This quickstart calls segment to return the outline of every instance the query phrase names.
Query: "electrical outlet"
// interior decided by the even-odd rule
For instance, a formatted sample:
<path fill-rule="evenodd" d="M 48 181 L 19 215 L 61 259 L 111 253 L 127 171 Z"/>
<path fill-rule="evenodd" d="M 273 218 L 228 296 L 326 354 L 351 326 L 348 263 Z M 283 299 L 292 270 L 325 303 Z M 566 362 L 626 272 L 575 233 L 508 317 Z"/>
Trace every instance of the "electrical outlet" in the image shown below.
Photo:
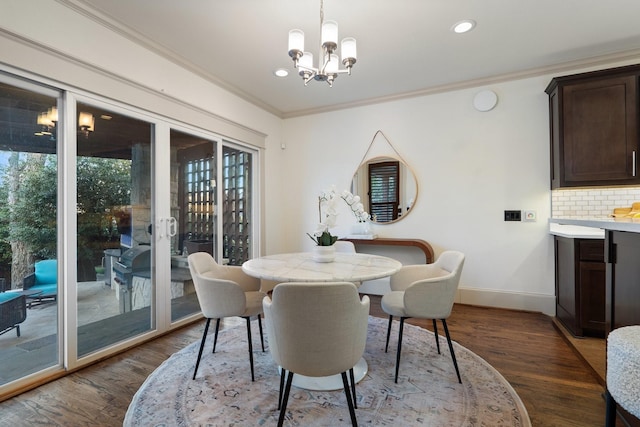
<path fill-rule="evenodd" d="M 521 211 L 519 210 L 505 210 L 504 213 L 504 221 L 521 221 Z"/>
<path fill-rule="evenodd" d="M 531 222 L 535 222 L 537 219 L 537 214 L 535 210 L 525 210 L 524 213 L 524 221 Z"/>

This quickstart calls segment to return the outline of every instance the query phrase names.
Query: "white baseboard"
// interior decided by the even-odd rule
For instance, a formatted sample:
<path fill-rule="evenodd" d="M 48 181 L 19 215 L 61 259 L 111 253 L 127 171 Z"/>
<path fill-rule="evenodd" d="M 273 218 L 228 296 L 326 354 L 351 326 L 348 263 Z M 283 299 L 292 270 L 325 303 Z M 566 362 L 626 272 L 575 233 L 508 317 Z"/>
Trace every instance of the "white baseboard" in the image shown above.
<path fill-rule="evenodd" d="M 555 316 L 556 310 L 556 303 L 554 295 L 549 295 L 509 292 L 493 290 L 459 287 L 455 302 L 463 304 L 528 311 L 539 312 L 551 316 Z M 363 282 L 359 289 L 359 293 L 375 295 L 383 295 L 390 291 L 389 282 L 389 278 Z"/>
<path fill-rule="evenodd" d="M 520 310 L 538 312 L 551 316 L 555 316 L 556 310 L 556 300 L 554 295 L 548 295 L 512 292 L 471 288 L 459 288 L 456 302 L 463 304 Z"/>

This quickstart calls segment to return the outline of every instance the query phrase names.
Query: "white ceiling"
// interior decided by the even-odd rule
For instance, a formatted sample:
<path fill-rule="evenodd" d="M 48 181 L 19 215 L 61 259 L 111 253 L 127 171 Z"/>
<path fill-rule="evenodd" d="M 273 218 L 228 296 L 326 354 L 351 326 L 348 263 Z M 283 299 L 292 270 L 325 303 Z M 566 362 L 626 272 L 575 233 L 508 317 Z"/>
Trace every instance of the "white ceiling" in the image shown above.
<path fill-rule="evenodd" d="M 318 44 L 320 0 L 66 0 L 89 11 L 99 19 L 119 28 L 132 38 L 154 49 L 250 101 L 282 117 L 286 117 L 455 88 L 489 84 L 503 78 L 532 75 L 543 72 L 559 72 L 570 67 L 592 65 L 602 61 L 640 59 L 640 0 L 324 0 L 325 18 L 338 21 L 341 39 L 351 35 L 358 40 L 358 59 L 351 76 L 340 75 L 332 88 L 321 82 L 312 82 L 306 87 L 294 70 L 287 52 L 288 30 L 298 28 L 305 32 L 306 46 L 317 58 Z M 449 30 L 453 24 L 461 19 L 474 19 L 478 24 L 472 32 L 460 35 Z M 282 67 L 289 69 L 290 75 L 283 79 L 275 78 L 272 71 Z"/>

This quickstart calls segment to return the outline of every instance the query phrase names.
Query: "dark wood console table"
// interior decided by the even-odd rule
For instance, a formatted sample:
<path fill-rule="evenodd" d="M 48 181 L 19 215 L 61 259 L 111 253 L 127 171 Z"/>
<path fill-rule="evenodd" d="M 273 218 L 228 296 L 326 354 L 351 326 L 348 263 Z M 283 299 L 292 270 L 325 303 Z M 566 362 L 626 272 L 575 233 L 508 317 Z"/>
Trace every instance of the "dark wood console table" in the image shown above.
<path fill-rule="evenodd" d="M 343 239 L 344 240 L 349 241 L 355 244 L 368 245 L 398 246 L 416 247 L 423 251 L 427 265 L 434 262 L 434 253 L 433 249 L 429 243 L 423 240 L 419 239 L 391 238 L 360 239 L 348 238 Z"/>

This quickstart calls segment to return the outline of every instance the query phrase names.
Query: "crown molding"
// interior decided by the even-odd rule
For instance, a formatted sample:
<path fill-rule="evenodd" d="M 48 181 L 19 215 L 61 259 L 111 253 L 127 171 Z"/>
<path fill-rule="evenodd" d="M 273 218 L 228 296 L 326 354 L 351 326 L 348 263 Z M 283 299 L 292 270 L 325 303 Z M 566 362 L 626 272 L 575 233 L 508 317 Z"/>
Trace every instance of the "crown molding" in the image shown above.
<path fill-rule="evenodd" d="M 584 68 L 603 66 L 611 63 L 635 60 L 640 60 L 640 49 L 621 51 L 610 54 L 559 63 L 511 73 L 507 73 L 443 85 L 429 87 L 414 91 L 344 103 L 315 108 L 297 110 L 288 112 L 282 111 L 209 73 L 161 45 L 149 39 L 135 30 L 120 23 L 108 15 L 82 0 L 55 0 L 66 6 L 135 43 L 163 57 L 185 69 L 222 88 L 250 103 L 280 118 L 285 119 L 324 113 L 384 103 L 483 86 L 536 77 L 549 74 L 567 72 Z"/>
<path fill-rule="evenodd" d="M 223 89 L 256 106 L 278 117 L 282 118 L 282 112 L 271 105 L 257 98 L 237 87 L 215 76 L 182 57 L 164 46 L 148 38 L 131 27 L 124 25 L 117 21 L 107 14 L 99 10 L 82 0 L 54 0 L 66 7 L 71 9 L 89 19 L 134 43 L 164 58 L 186 70 Z"/>
<path fill-rule="evenodd" d="M 627 61 L 640 61 L 640 48 L 601 56 L 565 62 L 548 66 L 534 68 L 517 72 L 508 73 L 476 79 L 425 88 L 420 90 L 346 103 L 317 108 L 282 113 L 282 118 L 286 119 L 347 109 L 368 106 L 385 103 L 466 89 L 537 77 L 551 74 L 567 72 L 593 67 L 600 67 Z"/>

